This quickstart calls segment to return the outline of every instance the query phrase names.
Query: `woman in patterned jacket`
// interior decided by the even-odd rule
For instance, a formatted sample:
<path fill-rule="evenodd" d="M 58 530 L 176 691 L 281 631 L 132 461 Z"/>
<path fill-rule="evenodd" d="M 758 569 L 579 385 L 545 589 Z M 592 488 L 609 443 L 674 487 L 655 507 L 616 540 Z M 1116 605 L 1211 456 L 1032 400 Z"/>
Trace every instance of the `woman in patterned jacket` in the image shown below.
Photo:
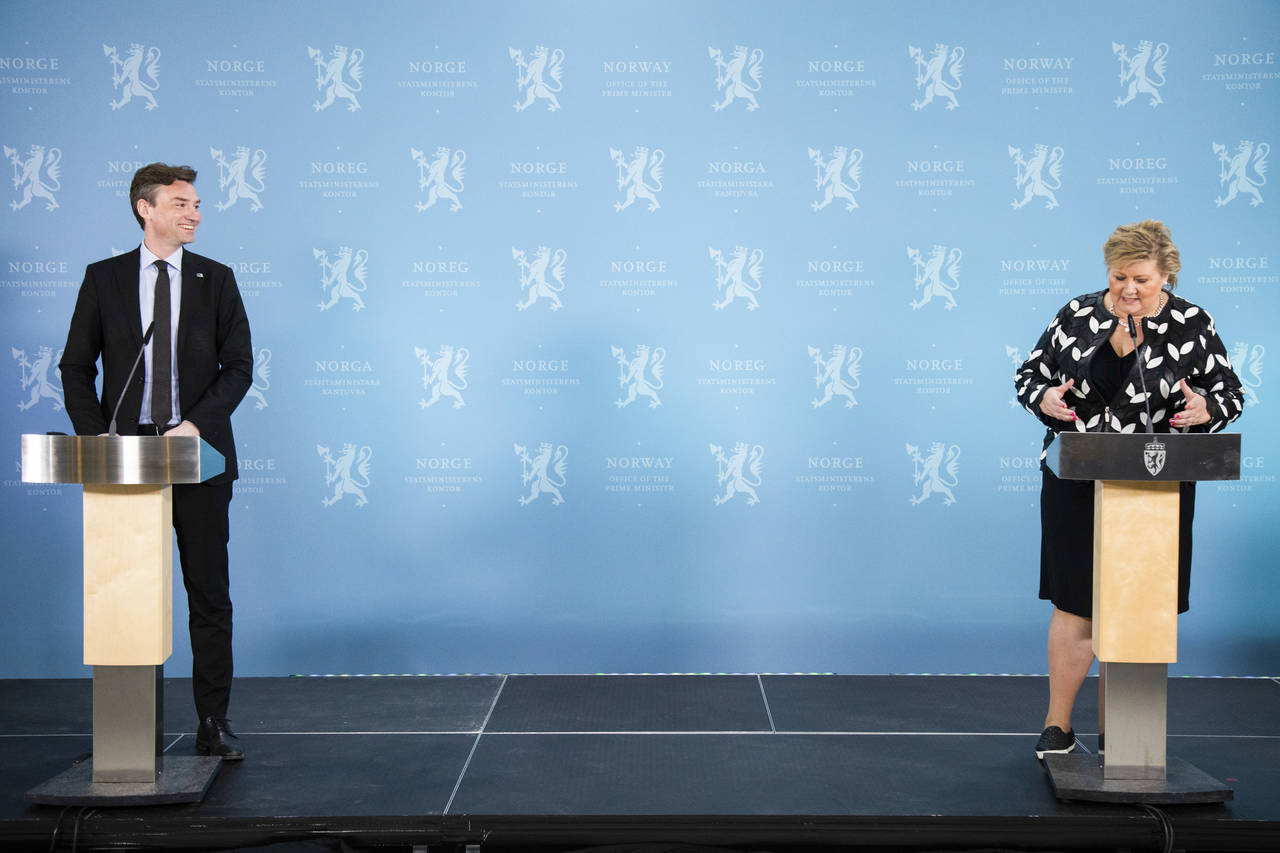
<path fill-rule="evenodd" d="M 1164 223 L 1150 220 L 1117 228 L 1102 249 L 1109 274 L 1107 289 L 1075 298 L 1057 313 L 1016 375 L 1017 400 L 1048 427 L 1044 444 L 1046 450 L 1060 430 L 1147 432 L 1148 404 L 1154 432 L 1218 432 L 1242 413 L 1243 393 L 1211 316 L 1203 309 L 1171 293 L 1181 265 L 1178 252 Z M 1092 664 L 1092 601 L 1093 481 L 1059 480 L 1042 462 L 1041 524 L 1042 532 L 1040 597 L 1054 603 L 1048 638 L 1050 703 L 1035 754 L 1070 752 L 1076 745 L 1070 718 L 1076 696 Z M 1195 483 L 1181 484 L 1178 612 L 1187 611 Z M 1129 318 L 1135 323 L 1136 345 L 1129 332 Z"/>

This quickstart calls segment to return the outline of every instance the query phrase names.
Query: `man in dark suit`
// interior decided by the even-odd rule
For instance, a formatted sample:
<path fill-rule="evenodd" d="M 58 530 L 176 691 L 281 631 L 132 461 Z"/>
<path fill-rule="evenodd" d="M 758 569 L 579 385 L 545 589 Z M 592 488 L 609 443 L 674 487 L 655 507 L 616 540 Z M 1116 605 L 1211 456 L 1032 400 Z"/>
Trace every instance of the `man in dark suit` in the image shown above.
<path fill-rule="evenodd" d="M 232 606 L 229 594 L 227 545 L 229 538 L 228 511 L 238 468 L 230 417 L 252 383 L 252 352 L 249 323 L 231 268 L 182 249 L 194 239 L 200 216 L 194 169 L 152 163 L 135 172 L 129 193 L 133 212 L 144 232 L 140 248 L 87 266 L 60 366 L 67 410 L 77 435 L 106 434 L 117 401 L 122 399 L 117 422 L 120 435 L 189 435 L 202 437 L 226 458 L 226 472 L 205 483 L 173 485 L 172 510 L 189 607 L 195 705 L 200 720 L 196 752 L 231 759 L 243 758 L 243 749 L 226 721 L 232 677 Z M 154 328 L 145 350 L 145 366 L 126 389 L 126 382 L 148 327 Z M 94 389 L 99 358 L 102 364 L 102 397 Z"/>

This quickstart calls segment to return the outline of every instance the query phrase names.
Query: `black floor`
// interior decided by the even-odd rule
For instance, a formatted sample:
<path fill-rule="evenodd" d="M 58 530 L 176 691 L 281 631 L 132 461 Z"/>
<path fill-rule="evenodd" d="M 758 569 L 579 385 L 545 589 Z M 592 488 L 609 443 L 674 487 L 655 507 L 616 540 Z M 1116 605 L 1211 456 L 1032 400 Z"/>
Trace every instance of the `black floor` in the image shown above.
<path fill-rule="evenodd" d="M 861 845 L 886 849 L 1161 849 L 1169 839 L 1160 816 L 1138 806 L 1059 802 L 1032 751 L 1048 688 L 1039 677 L 710 675 L 706 676 L 483 676 L 242 679 L 236 683 L 232 721 L 248 753 L 244 762 L 226 763 L 201 805 L 89 810 L 28 806 L 24 792 L 61 772 L 91 749 L 90 683 L 82 680 L 0 680 L 0 847 L 49 850 L 56 830 L 59 848 L 221 848 L 336 837 L 351 847 L 568 848 L 627 843 L 687 843 L 757 850 Z M 1224 806 L 1165 806 L 1176 849 L 1280 851 L 1280 681 L 1271 679 L 1171 679 L 1169 686 L 1169 753 L 1232 785 L 1235 798 Z M 169 754 L 193 754 L 195 723 L 186 679 L 165 682 Z M 1096 748 L 1096 702 L 1092 682 L 1082 694 L 1075 719 L 1082 750 Z"/>

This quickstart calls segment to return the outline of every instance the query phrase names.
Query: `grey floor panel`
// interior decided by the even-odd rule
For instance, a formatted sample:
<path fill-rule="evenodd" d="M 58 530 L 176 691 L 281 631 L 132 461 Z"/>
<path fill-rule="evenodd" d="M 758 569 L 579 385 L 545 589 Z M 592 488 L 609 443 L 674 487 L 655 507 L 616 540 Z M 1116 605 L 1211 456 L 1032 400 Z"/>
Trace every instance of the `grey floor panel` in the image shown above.
<path fill-rule="evenodd" d="M 451 813 L 583 815 L 633 814 L 812 815 L 1012 815 L 1071 813 L 1079 808 L 1055 801 L 1042 769 L 1024 739 L 1005 736 L 933 737 L 813 735 L 518 735 L 483 735 L 452 807 Z"/>
<path fill-rule="evenodd" d="M 1273 679 L 1255 678 L 1171 678 L 1168 682 L 1168 734 L 1280 736 L 1280 683 Z"/>
<path fill-rule="evenodd" d="M 0 820 L 7 821 L 17 819 L 39 817 L 47 813 L 48 809 L 27 806 L 24 798 L 27 791 L 69 769 L 76 760 L 87 755 L 92 749 L 91 737 L 84 735 L 60 736 L 8 736 L 0 736 Z"/>
<path fill-rule="evenodd" d="M 1047 705 L 1048 683 L 1043 676 L 762 676 L 775 725 L 779 731 L 804 731 L 1039 732 Z M 1171 678 L 1168 682 L 1168 730 L 1170 734 L 1221 734 L 1280 736 L 1280 684 L 1269 678 Z M 1080 734 L 1097 733 L 1098 679 L 1090 676 L 1079 691 L 1072 724 Z"/>
<path fill-rule="evenodd" d="M 91 731 L 91 709 L 92 689 L 91 680 L 85 679 L 0 679 L 0 735 L 55 734 L 84 734 Z"/>
<path fill-rule="evenodd" d="M 770 723 L 756 675 L 737 676 L 509 676 L 486 730 L 495 732 L 692 731 L 770 731 Z"/>
<path fill-rule="evenodd" d="M 455 732 L 478 731 L 502 682 L 501 676 L 393 677 L 309 678 L 241 678 L 234 681 L 230 714 L 235 732 Z M 92 731 L 92 682 L 87 679 L 26 679 L 0 680 L 0 734 L 86 734 Z M 165 731 L 194 733 L 197 723 L 189 678 L 165 678 Z"/>
<path fill-rule="evenodd" d="M 479 731 L 502 681 L 501 676 L 381 676 L 377 677 L 311 677 L 238 679 L 234 682 L 230 715 L 235 732 L 452 732 Z M 176 679 L 166 689 L 166 731 L 194 732 L 197 723 L 188 679 Z"/>
<path fill-rule="evenodd" d="M 1047 679 L 1039 676 L 763 676 L 763 683 L 777 731 L 816 732 L 961 732 L 991 733 L 1040 732 L 1047 704 Z M 1080 731 L 1097 731 L 1097 679 L 1088 679 L 1078 698 L 1073 725 Z"/>
<path fill-rule="evenodd" d="M 246 734 L 241 737 L 249 757 L 240 762 L 226 762 L 203 804 L 181 808 L 206 816 L 275 816 L 346 815 L 356 817 L 396 815 L 430 815 L 442 813 L 477 736 L 469 734 L 414 734 L 260 735 Z"/>
<path fill-rule="evenodd" d="M 204 801 L 198 805 L 154 807 L 138 811 L 180 821 L 184 816 L 229 817 L 368 816 L 441 815 L 470 754 L 476 734 L 312 734 L 268 735 L 244 734 L 240 737 L 248 755 L 244 761 L 223 763 Z M 0 804 L 0 818 L 47 818 L 54 808 L 25 805 L 24 792 L 68 769 L 73 761 L 91 750 L 91 739 L 80 737 L 0 737 L 0 775 L 5 778 Z M 178 755 L 194 754 L 194 741 L 190 736 L 177 740 L 168 752 Z"/>
<path fill-rule="evenodd" d="M 1226 811 L 1216 811 L 1213 806 L 1179 809 L 1180 814 L 1248 820 L 1276 820 L 1280 815 L 1280 738 L 1266 737 L 1215 737 L 1173 736 L 1167 740 L 1168 755 L 1184 760 L 1233 788 L 1234 798 Z"/>

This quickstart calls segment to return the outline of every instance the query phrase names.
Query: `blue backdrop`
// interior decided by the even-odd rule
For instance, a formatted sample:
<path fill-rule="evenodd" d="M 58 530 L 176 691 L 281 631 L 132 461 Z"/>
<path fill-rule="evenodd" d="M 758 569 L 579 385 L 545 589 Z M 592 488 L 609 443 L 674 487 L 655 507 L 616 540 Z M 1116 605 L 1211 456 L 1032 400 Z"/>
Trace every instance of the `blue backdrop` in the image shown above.
<path fill-rule="evenodd" d="M 139 243 L 126 192 L 135 167 L 157 159 L 196 167 L 205 216 L 194 250 L 234 265 L 253 325 L 256 383 L 235 417 L 242 469 L 231 516 L 238 673 L 249 675 L 322 672 L 636 671 L 1042 672 L 1049 605 L 1037 600 L 1039 424 L 1013 404 L 1012 372 L 1060 304 L 1106 284 L 1100 245 L 1117 223 L 1163 218 L 1183 251 L 1180 293 L 1211 310 L 1248 391 L 1242 481 L 1201 488 L 1191 611 L 1181 619 L 1181 673 L 1280 673 L 1274 534 L 1279 453 L 1263 358 L 1276 345 L 1278 216 L 1266 169 L 1280 130 L 1280 5 L 1259 0 L 1212 3 L 816 2 L 228 2 L 179 9 L 168 3 L 7 2 L 0 13 L 0 141 L 14 178 L 0 213 L 0 334 L 11 350 L 1 426 L 15 467 L 0 491 L 7 581 L 0 602 L 0 677 L 80 675 L 80 490 L 20 483 L 18 435 L 68 427 L 56 366 L 84 264 Z M 186 670 L 185 607 L 178 596 L 175 672 Z"/>

